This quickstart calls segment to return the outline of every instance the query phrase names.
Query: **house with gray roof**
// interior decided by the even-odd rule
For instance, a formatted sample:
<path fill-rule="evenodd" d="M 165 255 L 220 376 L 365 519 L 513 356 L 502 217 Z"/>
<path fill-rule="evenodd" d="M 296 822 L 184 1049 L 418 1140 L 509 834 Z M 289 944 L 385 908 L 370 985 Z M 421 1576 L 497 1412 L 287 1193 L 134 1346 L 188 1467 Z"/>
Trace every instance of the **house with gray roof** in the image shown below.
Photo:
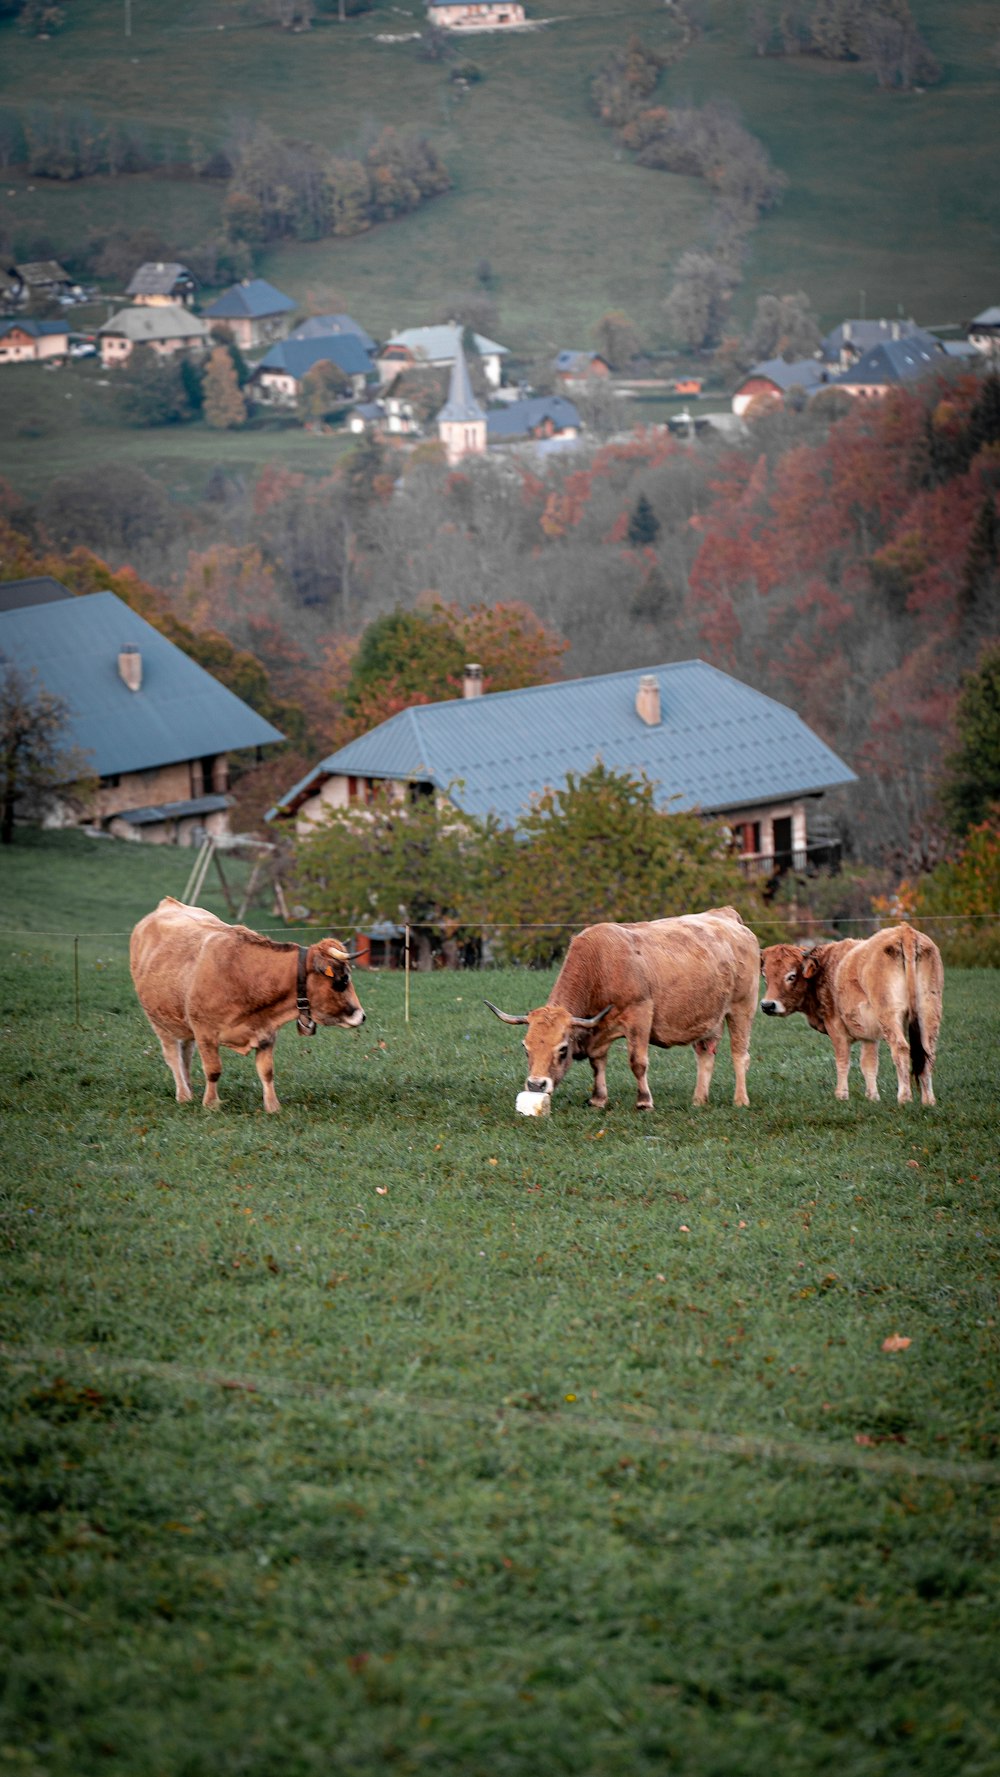
<path fill-rule="evenodd" d="M 197 293 L 197 281 L 187 267 L 178 262 L 145 262 L 139 266 L 127 285 L 125 294 L 133 304 L 156 306 L 167 304 L 178 304 L 189 307 L 194 304 Z"/>
<path fill-rule="evenodd" d="M 203 353 L 208 342 L 208 330 L 202 320 L 180 305 L 133 305 L 116 313 L 96 331 L 103 367 L 126 365 L 135 349 L 145 348 L 164 358 L 179 352 Z"/>
<path fill-rule="evenodd" d="M 901 317 L 892 319 L 847 319 L 828 333 L 821 342 L 820 354 L 825 363 L 838 370 L 847 370 L 866 352 L 879 345 L 894 342 L 922 331 L 913 319 Z"/>
<path fill-rule="evenodd" d="M 699 659 L 484 695 L 480 667 L 467 667 L 463 698 L 405 709 L 324 759 L 285 793 L 267 818 L 294 817 L 299 836 L 306 836 L 328 809 L 365 806 L 374 786 L 388 785 L 403 803 L 414 791 L 437 792 L 470 816 L 492 815 L 514 830 L 540 792 L 565 785 L 568 773 L 586 774 L 599 758 L 610 771 L 645 775 L 654 784 L 657 804 L 665 812 L 698 810 L 731 826 L 748 870 L 764 872 L 830 861 L 831 838 L 818 804 L 826 791 L 855 782 L 855 774 L 791 709 Z"/>
<path fill-rule="evenodd" d="M 830 369 L 815 357 L 788 362 L 781 357 L 760 362 L 753 366 L 739 382 L 732 396 L 731 404 L 734 415 L 743 416 L 754 401 L 782 403 L 795 391 L 801 391 L 804 396 L 811 396 L 832 380 Z"/>
<path fill-rule="evenodd" d="M 905 338 L 880 344 L 863 354 L 857 363 L 834 379 L 833 386 L 856 398 L 881 398 L 893 388 L 912 383 L 932 372 L 942 370 L 950 360 L 938 338 L 918 330 Z"/>
<path fill-rule="evenodd" d="M 349 315 L 342 312 L 318 316 L 311 316 L 290 331 L 288 337 L 292 339 L 308 339 L 333 335 L 351 335 L 357 338 L 368 353 L 374 357 L 377 350 L 376 341 Z"/>
<path fill-rule="evenodd" d="M 294 406 L 301 393 L 304 380 L 310 371 L 320 364 L 330 364 L 340 371 L 349 383 L 352 399 L 359 400 L 378 377 L 371 357 L 357 336 L 345 333 L 306 338 L 289 338 L 274 344 L 256 366 L 250 377 L 250 385 L 259 400 L 277 405 Z"/>
<path fill-rule="evenodd" d="M 490 445 L 551 438 L 572 439 L 579 437 L 583 428 L 578 410 L 570 400 L 560 395 L 548 395 L 523 398 L 486 411 L 487 441 Z"/>
<path fill-rule="evenodd" d="M 431 326 L 417 327 L 392 334 L 378 354 L 378 368 L 382 385 L 387 387 L 400 371 L 412 366 L 450 367 L 454 363 L 466 332 L 458 323 L 449 322 Z M 502 378 L 502 359 L 508 355 L 508 348 L 474 331 L 471 335 L 471 347 L 479 357 L 485 378 L 491 388 L 499 388 Z"/>
<path fill-rule="evenodd" d="M 1000 306 L 994 305 L 980 312 L 966 327 L 966 337 L 975 350 L 986 357 L 996 359 L 1000 358 Z"/>
<path fill-rule="evenodd" d="M 225 331 L 242 350 L 253 350 L 285 337 L 288 333 L 297 304 L 265 279 L 253 278 L 236 283 L 203 309 L 204 319 L 210 328 Z"/>
<path fill-rule="evenodd" d="M 207 833 L 224 834 L 229 826 L 228 753 L 282 741 L 281 733 L 109 590 L 77 597 L 59 583 L 38 577 L 24 582 L 0 584 L 0 668 L 9 663 L 65 701 L 70 713 L 63 742 L 81 753 L 99 784 L 88 821 L 117 836 L 190 845 Z M 55 804 L 45 812 L 50 825 L 78 819 L 66 804 Z M 21 587 L 25 603 L 7 605 Z"/>

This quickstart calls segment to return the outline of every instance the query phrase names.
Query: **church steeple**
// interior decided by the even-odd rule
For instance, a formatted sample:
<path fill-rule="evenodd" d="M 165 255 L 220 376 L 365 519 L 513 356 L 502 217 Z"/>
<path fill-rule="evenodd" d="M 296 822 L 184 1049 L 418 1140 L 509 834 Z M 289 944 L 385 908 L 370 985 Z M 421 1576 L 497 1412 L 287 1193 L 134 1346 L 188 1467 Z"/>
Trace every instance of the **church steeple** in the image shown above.
<path fill-rule="evenodd" d="M 444 444 L 449 464 L 453 465 L 466 456 L 486 453 L 486 414 L 473 393 L 460 334 L 456 341 L 456 353 L 451 370 L 447 402 L 438 413 L 437 420 L 439 437 Z"/>

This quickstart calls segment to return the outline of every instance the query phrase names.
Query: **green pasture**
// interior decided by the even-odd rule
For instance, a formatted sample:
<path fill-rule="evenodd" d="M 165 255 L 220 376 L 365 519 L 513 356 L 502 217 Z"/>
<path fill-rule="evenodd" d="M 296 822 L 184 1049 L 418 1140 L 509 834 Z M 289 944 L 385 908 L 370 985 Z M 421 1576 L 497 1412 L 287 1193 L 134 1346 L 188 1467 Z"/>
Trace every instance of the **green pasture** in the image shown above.
<path fill-rule="evenodd" d="M 226 1056 L 219 1114 L 181 1106 L 128 981 L 125 940 L 132 920 L 187 875 L 187 854 L 21 834 L 0 860 L 0 1214 L 5 1255 L 0 1380 L 3 1392 L 1 1760 L 37 1777 L 455 1773 L 455 1777 L 850 1772 L 852 1777 L 992 1777 L 1000 1762 L 996 1693 L 998 983 L 995 973 L 949 973 L 933 1110 L 897 1106 L 883 1059 L 883 1103 L 835 1102 L 830 1050 L 801 1020 L 755 1026 L 749 1112 L 734 1111 L 729 1053 L 721 1053 L 709 1108 L 690 1107 L 695 1065 L 688 1051 L 653 1054 L 654 1112 L 639 1118 L 624 1056 L 612 1057 L 608 1111 L 587 1109 L 585 1069 L 574 1069 L 545 1121 L 514 1116 L 523 1070 L 517 1034 L 489 1017 L 482 993 L 516 1011 L 543 999 L 551 972 L 438 973 L 413 977 L 408 1024 L 399 973 L 362 974 L 363 1030 L 277 1042 L 278 1117 L 265 1118 L 251 1060 Z M 76 1019 L 72 935 L 79 931 L 80 1011 Z"/>
<path fill-rule="evenodd" d="M 0 476 L 26 498 L 40 500 L 54 479 L 101 467 L 113 472 L 117 464 L 129 464 L 163 483 L 178 500 L 199 500 L 214 469 L 253 480 L 265 464 L 323 477 L 353 441 L 348 433 L 314 433 L 269 415 L 235 432 L 213 429 L 201 421 L 169 426 L 147 427 L 122 424 L 114 408 L 115 371 L 106 372 L 93 360 L 79 360 L 52 372 L 34 364 L 4 366 L 0 412 Z"/>

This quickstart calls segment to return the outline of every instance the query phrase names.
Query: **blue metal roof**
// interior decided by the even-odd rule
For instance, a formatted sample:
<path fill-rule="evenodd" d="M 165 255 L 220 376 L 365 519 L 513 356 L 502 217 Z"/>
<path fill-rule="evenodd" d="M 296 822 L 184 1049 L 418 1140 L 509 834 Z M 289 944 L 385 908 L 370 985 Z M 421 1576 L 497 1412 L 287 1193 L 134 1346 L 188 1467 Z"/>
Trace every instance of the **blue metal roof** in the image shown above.
<path fill-rule="evenodd" d="M 333 774 L 427 781 L 448 792 L 462 810 L 481 816 L 493 812 L 506 824 L 515 826 L 535 795 L 593 767 L 597 757 L 613 772 L 643 772 L 657 787 L 657 803 L 672 810 L 724 811 L 818 792 L 856 780 L 853 772 L 792 710 L 698 659 L 406 709 L 325 759 L 283 797 L 278 808 L 291 811 Z M 639 677 L 653 674 L 660 684 L 661 722 L 648 726 L 635 709 Z"/>
<path fill-rule="evenodd" d="M 489 439 L 525 437 L 550 420 L 557 429 L 572 428 L 580 429 L 582 422 L 578 411 L 574 404 L 563 396 L 551 395 L 524 398 L 487 412 L 487 431 Z"/>
<path fill-rule="evenodd" d="M 291 331 L 289 337 L 293 339 L 307 339 L 319 336 L 338 335 L 354 335 L 369 353 L 374 353 L 376 349 L 376 341 L 347 313 L 335 313 L 326 315 L 309 317 Z"/>
<path fill-rule="evenodd" d="M 357 336 L 346 334 L 319 337 L 287 339 L 272 346 L 256 366 L 258 371 L 268 370 L 282 372 L 300 381 L 319 362 L 333 363 L 346 375 L 374 376 L 374 364 Z"/>
<path fill-rule="evenodd" d="M 110 591 L 0 612 L 0 664 L 10 662 L 27 674 L 34 669 L 44 688 L 65 700 L 71 712 L 64 742 L 87 752 L 89 768 L 101 776 L 135 771 L 284 739 L 282 734 Z M 142 688 L 132 693 L 118 674 L 118 651 L 129 646 L 139 649 L 142 662 Z"/>
<path fill-rule="evenodd" d="M 262 318 L 277 314 L 292 313 L 298 305 L 266 280 L 258 278 L 235 284 L 203 309 L 205 318 Z"/>
<path fill-rule="evenodd" d="M 842 385 L 898 383 L 913 380 L 943 365 L 946 356 L 939 341 L 919 331 L 905 338 L 877 345 L 865 353 L 853 367 L 832 381 L 832 386 Z"/>

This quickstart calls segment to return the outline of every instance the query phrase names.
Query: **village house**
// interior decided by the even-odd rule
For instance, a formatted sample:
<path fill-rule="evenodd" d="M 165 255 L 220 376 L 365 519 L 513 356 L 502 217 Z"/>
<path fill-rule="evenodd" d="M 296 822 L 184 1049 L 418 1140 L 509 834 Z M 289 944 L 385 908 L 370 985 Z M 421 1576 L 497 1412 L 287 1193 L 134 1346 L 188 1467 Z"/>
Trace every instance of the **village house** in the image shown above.
<path fill-rule="evenodd" d="M 467 457 L 485 454 L 487 446 L 487 414 L 473 394 L 463 347 L 459 339 L 455 360 L 452 365 L 447 401 L 438 413 L 436 421 L 438 436 L 444 447 L 449 465 L 453 466 Z"/>
<path fill-rule="evenodd" d="M 984 310 L 969 323 L 966 329 L 966 338 L 976 352 L 988 358 L 1000 359 L 1000 306 L 994 305 Z"/>
<path fill-rule="evenodd" d="M 145 262 L 134 273 L 126 288 L 125 294 L 132 304 L 156 306 L 177 304 L 187 307 L 193 306 L 197 293 L 197 282 L 186 266 L 176 262 Z"/>
<path fill-rule="evenodd" d="M 560 395 L 524 397 L 486 412 L 488 445 L 543 439 L 574 439 L 579 437 L 583 429 L 579 412 L 571 401 Z"/>
<path fill-rule="evenodd" d="M 349 314 L 335 313 L 326 315 L 311 316 L 291 330 L 288 337 L 294 340 L 343 335 L 352 336 L 359 340 L 366 352 L 374 359 L 377 352 L 377 343 Z"/>
<path fill-rule="evenodd" d="M 53 320 L 48 321 L 25 318 L 0 321 L 0 363 L 31 362 L 60 362 L 67 356 L 69 349 L 69 330 L 66 322 Z"/>
<path fill-rule="evenodd" d="M 378 353 L 377 364 L 382 386 L 389 384 L 400 370 L 410 366 L 452 367 L 463 341 L 463 328 L 456 323 L 450 322 L 432 326 L 418 327 L 394 333 Z M 502 359 L 508 355 L 507 348 L 477 333 L 471 335 L 472 346 L 479 359 L 487 384 L 494 389 L 499 388 L 502 378 Z"/>
<path fill-rule="evenodd" d="M 457 31 L 489 31 L 525 25 L 525 12 L 520 0 L 426 0 L 427 23 L 442 29 Z"/>
<path fill-rule="evenodd" d="M 853 398 L 881 399 L 893 389 L 915 381 L 933 371 L 943 369 L 948 361 L 948 355 L 935 337 L 919 329 L 906 337 L 879 344 L 863 354 L 853 366 L 834 379 L 832 385 Z"/>
<path fill-rule="evenodd" d="M 913 319 L 846 319 L 825 336 L 821 343 L 820 354 L 825 364 L 842 371 L 849 369 L 867 352 L 882 344 L 892 343 L 922 332 Z"/>
<path fill-rule="evenodd" d="M 147 306 L 137 305 L 119 311 L 96 331 L 103 366 L 109 368 L 126 364 L 137 347 L 146 348 L 162 358 L 181 352 L 203 353 L 208 341 L 208 331 L 203 321 L 180 305 Z"/>
<path fill-rule="evenodd" d="M 595 351 L 581 351 L 565 349 L 557 353 L 552 363 L 557 378 L 568 385 L 596 379 L 603 380 L 611 377 L 611 367 L 607 360 Z"/>
<path fill-rule="evenodd" d="M 272 346 L 255 368 L 250 377 L 250 386 L 258 400 L 278 406 L 294 406 L 300 397 L 305 378 L 318 364 L 327 363 L 340 371 L 349 384 L 351 399 L 358 400 L 377 379 L 372 359 L 357 336 L 345 333 L 304 339 L 285 339 Z"/>
<path fill-rule="evenodd" d="M 327 757 L 288 790 L 267 818 L 294 818 L 297 836 L 305 837 L 330 808 L 365 807 L 377 786 L 387 786 L 402 805 L 419 794 L 436 793 L 470 816 L 492 816 L 516 829 L 536 795 L 590 770 L 598 757 L 610 771 L 647 775 L 663 812 L 696 810 L 728 825 L 747 874 L 770 877 L 790 869 L 801 872 L 837 864 L 840 848 L 820 805 L 824 792 L 857 780 L 851 770 L 792 710 L 698 659 L 484 695 L 481 666 L 467 666 L 462 698 L 405 709 Z"/>
<path fill-rule="evenodd" d="M 817 358 L 809 358 L 790 362 L 777 358 L 760 362 L 749 370 L 737 385 L 732 397 L 731 404 L 733 413 L 741 417 L 754 402 L 770 402 L 780 404 L 797 390 L 807 397 L 816 393 L 819 389 L 836 380 Z"/>
<path fill-rule="evenodd" d="M 202 312 L 205 321 L 212 330 L 226 332 L 242 351 L 250 351 L 285 337 L 288 333 L 297 304 L 265 279 L 253 278 L 233 285 L 205 307 Z"/>
<path fill-rule="evenodd" d="M 371 401 L 362 403 L 353 408 L 347 418 L 347 429 L 355 435 L 368 433 L 380 438 L 410 437 L 419 435 L 421 428 L 411 402 L 404 396 L 391 392 Z"/>
<path fill-rule="evenodd" d="M 0 583 L 0 656 L 65 701 L 70 713 L 62 745 L 78 750 L 98 783 L 92 803 L 82 809 L 55 795 L 42 812 L 47 825 L 88 824 L 120 837 L 186 845 L 229 832 L 228 753 L 282 741 L 281 733 L 109 590 L 79 597 L 50 577 Z"/>
<path fill-rule="evenodd" d="M 74 282 L 69 273 L 54 259 L 20 264 L 13 269 L 21 280 L 29 300 L 36 298 L 56 299 L 71 293 Z"/>

